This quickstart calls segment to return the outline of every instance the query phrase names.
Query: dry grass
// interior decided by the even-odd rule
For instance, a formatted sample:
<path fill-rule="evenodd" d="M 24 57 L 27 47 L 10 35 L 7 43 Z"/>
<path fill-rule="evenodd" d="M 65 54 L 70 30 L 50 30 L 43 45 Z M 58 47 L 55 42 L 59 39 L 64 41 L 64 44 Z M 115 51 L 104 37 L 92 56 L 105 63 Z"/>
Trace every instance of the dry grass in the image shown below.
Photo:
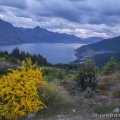
<path fill-rule="evenodd" d="M 65 79 L 61 81 L 60 82 L 60 87 L 61 85 L 64 89 L 65 88 L 66 91 L 67 89 L 67 93 L 68 91 L 70 95 L 75 96 L 76 92 L 75 91 L 76 82 L 72 79 Z"/>
<path fill-rule="evenodd" d="M 112 93 L 113 97 L 120 98 L 120 88 L 115 90 L 114 89 L 113 95 Z"/>
<path fill-rule="evenodd" d="M 113 77 L 111 77 L 113 81 L 117 84 L 118 83 L 120 83 L 120 71 L 116 71 L 115 73 L 111 75 Z"/>
<path fill-rule="evenodd" d="M 120 72 L 118 71 L 114 72 L 116 73 L 106 76 L 100 76 L 99 79 L 98 86 L 101 92 L 100 93 L 96 93 L 95 99 L 84 99 L 82 91 L 81 93 L 76 92 L 78 91 L 73 90 L 74 94 L 74 96 L 68 93 L 70 93 L 71 89 L 73 84 L 72 82 L 74 81 L 70 81 L 64 80 L 57 84 L 55 82 L 55 86 L 57 85 L 60 91 L 66 91 L 65 94 L 67 91 L 67 98 L 70 99 L 68 98 L 72 99 L 72 103 L 69 107 L 68 116 L 69 118 L 70 116 L 74 118 L 73 116 L 77 116 L 81 115 L 84 119 L 85 120 L 89 119 L 93 120 L 97 119 L 93 117 L 94 118 L 89 117 L 91 116 L 95 113 L 93 112 L 102 113 L 112 113 L 113 111 L 116 107 L 120 107 L 120 98 L 114 98 L 112 97 L 112 93 L 117 89 L 115 88 L 120 88 Z M 72 109 L 75 109 L 76 111 L 75 113 L 71 113 Z M 100 120 L 103 120 L 103 118 L 100 118 Z M 62 86 L 62 90 L 61 88 L 60 86 Z M 104 118 L 104 119 L 108 120 L 105 118 Z"/>
<path fill-rule="evenodd" d="M 69 103 L 74 101 L 72 100 L 71 97 L 68 92 L 64 87 L 65 86 L 61 86 L 59 81 L 55 81 L 57 82 L 50 82 L 49 85 L 56 89 L 58 92 L 59 90 L 59 94 L 61 94 L 61 98 L 62 97 Z"/>
<path fill-rule="evenodd" d="M 120 71 L 116 71 L 116 72 L 110 75 L 104 76 L 99 77 L 98 84 L 97 88 L 96 86 L 96 91 L 105 95 L 106 93 L 106 95 L 111 93 L 108 92 L 113 88 L 114 90 L 114 85 L 116 88 L 116 84 L 117 86 L 120 82 Z"/>
<path fill-rule="evenodd" d="M 96 87 L 96 92 L 101 93 L 105 95 L 107 95 L 107 91 L 109 91 L 111 87 L 111 86 L 115 85 L 115 81 L 112 80 L 111 77 L 109 78 L 103 78 L 98 81 L 98 85 Z"/>
<path fill-rule="evenodd" d="M 78 120 L 73 118 L 77 118 L 75 117 L 80 116 L 86 120 L 90 119 L 91 120 L 98 120 L 96 119 L 105 120 L 109 120 L 105 118 L 100 118 L 99 116 L 98 118 L 90 117 L 95 113 L 112 113 L 113 111 L 116 107 L 120 107 L 120 98 L 115 98 L 112 93 L 113 93 L 117 90 L 116 89 L 120 88 L 120 71 L 116 71 L 115 73 L 107 76 L 100 76 L 99 79 L 98 83 L 98 87 L 100 90 L 100 92 L 98 93 L 96 93 L 95 98 L 85 99 L 84 98 L 84 94 L 83 92 L 79 92 L 73 89 L 75 85 L 75 82 L 72 80 L 67 80 L 67 79 L 60 81 L 56 81 L 49 83 L 49 85 L 58 90 L 62 98 L 63 97 L 66 100 L 67 104 L 68 104 L 66 109 L 64 109 L 61 113 L 57 113 L 60 115 L 61 114 L 67 116 L 62 119 L 68 120 L 72 120 L 72 117 L 74 120 Z M 63 118 L 56 118 L 57 114 L 55 114 L 55 116 L 52 115 L 51 119 L 48 115 L 49 119 L 44 117 L 44 119 L 42 118 L 44 120 L 58 120 Z M 73 109 L 75 109 L 75 112 L 73 112 Z M 36 120 L 38 120 L 37 118 Z"/>

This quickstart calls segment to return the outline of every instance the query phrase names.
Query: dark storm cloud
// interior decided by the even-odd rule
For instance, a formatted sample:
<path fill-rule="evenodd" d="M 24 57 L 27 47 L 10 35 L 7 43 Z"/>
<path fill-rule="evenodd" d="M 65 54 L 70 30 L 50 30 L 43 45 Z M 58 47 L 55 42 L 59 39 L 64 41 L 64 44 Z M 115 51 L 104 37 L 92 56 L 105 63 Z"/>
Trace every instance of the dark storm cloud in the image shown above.
<path fill-rule="evenodd" d="M 38 14 L 39 16 L 50 17 L 56 17 L 65 19 L 69 21 L 84 24 L 88 23 L 89 24 L 105 24 L 109 25 L 114 23 L 119 23 L 119 20 L 116 20 L 120 18 L 119 13 L 120 15 L 120 7 L 118 5 L 119 4 L 114 2 L 117 1 L 118 3 L 118 0 L 114 0 L 112 3 L 112 0 L 109 1 L 110 5 L 110 9 L 108 5 L 107 7 L 108 2 L 105 0 L 98 1 L 94 0 L 70 0 L 62 1 L 64 0 L 59 1 L 51 0 L 51 2 L 46 1 L 48 0 L 41 1 L 37 0 L 38 4 L 42 5 L 42 8 L 41 5 L 38 9 L 40 10 L 36 10 L 34 13 L 34 14 Z M 117 5 L 117 9 L 116 8 Z"/>
<path fill-rule="evenodd" d="M 27 5 L 26 0 L 0 0 L 0 6 L 4 6 L 13 7 L 24 9 L 28 6 Z"/>
<path fill-rule="evenodd" d="M 81 18 L 80 13 L 77 12 L 79 11 L 74 11 L 70 9 L 59 9 L 55 11 L 54 12 L 54 16 L 57 17 L 65 19 L 71 21 L 76 22 L 80 22 Z"/>
<path fill-rule="evenodd" d="M 99 15 L 101 14 L 97 15 L 95 15 L 91 16 L 91 19 L 90 17 L 88 23 L 91 24 L 97 24 L 95 25 L 101 24 L 105 24 L 111 26 L 113 26 L 120 23 L 120 17 L 118 16 L 113 16 L 115 17 L 111 16 Z"/>
<path fill-rule="evenodd" d="M 0 13 L 5 13 L 7 11 L 2 7 L 0 7 Z"/>
<path fill-rule="evenodd" d="M 80 11 L 78 11 L 74 5 L 70 2 L 61 0 L 62 1 L 56 1 L 54 0 L 50 2 L 44 1 L 40 2 L 42 1 L 38 1 L 38 4 L 40 4 L 36 6 L 38 6 L 40 10 L 37 9 L 37 8 L 33 10 L 34 12 L 34 14 L 38 14 L 39 16 L 48 17 L 55 17 L 65 19 L 69 21 L 76 22 L 80 22 L 81 18 L 81 14 Z M 41 7 L 42 4 L 44 7 Z"/>
<path fill-rule="evenodd" d="M 104 0 L 103 2 L 99 2 L 99 6 L 102 8 L 99 8 L 99 11 L 103 14 L 107 15 L 108 16 L 120 15 L 120 9 L 119 4 L 120 6 L 120 0 L 111 0 L 107 1 L 109 0 Z"/>
<path fill-rule="evenodd" d="M 93 35 L 100 36 L 100 35 L 106 37 L 110 36 L 115 34 L 116 35 L 120 32 L 119 28 L 117 32 L 116 29 L 120 27 L 120 9 L 119 4 L 120 6 L 120 0 L 0 0 L 0 17 L 1 17 L 5 20 L 12 22 L 15 26 L 23 26 L 34 27 L 37 25 L 50 30 L 61 32 L 73 33 L 75 35 L 84 37 Z"/>
<path fill-rule="evenodd" d="M 72 2 L 78 2 L 85 1 L 87 0 L 68 0 Z"/>

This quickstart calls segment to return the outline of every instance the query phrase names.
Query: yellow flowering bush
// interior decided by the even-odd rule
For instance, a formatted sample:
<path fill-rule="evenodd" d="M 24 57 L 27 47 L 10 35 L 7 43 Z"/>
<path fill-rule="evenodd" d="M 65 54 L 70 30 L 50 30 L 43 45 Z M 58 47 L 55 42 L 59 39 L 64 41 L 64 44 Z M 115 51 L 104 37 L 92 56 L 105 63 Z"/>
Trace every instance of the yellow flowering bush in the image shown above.
<path fill-rule="evenodd" d="M 6 60 L 4 57 L 1 57 L 3 61 Z"/>
<path fill-rule="evenodd" d="M 41 86 L 46 84 L 46 83 L 43 79 L 41 70 L 38 68 L 36 68 L 36 64 L 32 65 L 32 62 L 30 58 L 29 59 L 28 57 L 26 62 L 24 61 L 22 62 L 22 66 L 20 67 L 15 70 L 11 70 L 11 74 L 10 72 L 7 76 L 3 75 L 0 79 L 0 103 L 1 101 L 0 110 L 0 115 L 4 117 L 9 120 L 16 120 L 20 117 L 23 117 L 32 112 L 37 113 L 37 111 L 42 109 L 46 108 L 46 106 L 41 100 L 39 95 L 38 94 L 38 87 L 40 88 Z"/>
<path fill-rule="evenodd" d="M 70 75 L 65 76 L 65 79 L 73 79 L 75 76 L 72 74 L 68 74 Z"/>

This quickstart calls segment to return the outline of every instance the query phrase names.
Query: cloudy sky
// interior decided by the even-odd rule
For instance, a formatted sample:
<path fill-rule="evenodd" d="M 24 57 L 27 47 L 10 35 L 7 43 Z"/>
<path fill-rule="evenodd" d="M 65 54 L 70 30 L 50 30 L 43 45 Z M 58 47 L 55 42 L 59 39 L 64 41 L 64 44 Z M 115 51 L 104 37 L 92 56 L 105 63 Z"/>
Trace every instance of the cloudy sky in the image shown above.
<path fill-rule="evenodd" d="M 56 32 L 72 34 L 82 38 L 90 37 L 94 36 L 95 37 L 103 37 L 105 38 L 119 36 L 120 34 L 120 0 L 0 0 L 0 17 L 1 19 L 11 23 L 15 26 L 20 27 L 30 28 L 34 28 L 35 26 L 39 26 L 48 30 Z"/>

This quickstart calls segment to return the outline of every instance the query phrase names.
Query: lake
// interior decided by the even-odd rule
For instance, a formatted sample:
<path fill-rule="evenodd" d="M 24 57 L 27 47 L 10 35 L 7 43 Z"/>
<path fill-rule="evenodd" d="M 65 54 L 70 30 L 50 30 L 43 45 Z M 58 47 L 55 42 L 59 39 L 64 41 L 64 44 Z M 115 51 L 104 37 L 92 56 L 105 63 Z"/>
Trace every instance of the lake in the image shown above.
<path fill-rule="evenodd" d="M 8 50 L 6 51 L 10 52 L 16 47 L 17 47 L 21 50 L 19 51 L 24 51 L 29 53 L 32 54 L 40 54 L 48 60 L 46 61 L 53 63 L 53 64 L 58 63 L 68 63 L 76 59 L 76 56 L 74 54 L 76 53 L 73 51 L 83 45 L 85 44 L 80 44 L 72 43 L 68 44 L 60 43 L 29 43 L 31 44 L 27 44 L 13 45 L 6 45 L 0 46 L 0 51 L 3 51 Z"/>

